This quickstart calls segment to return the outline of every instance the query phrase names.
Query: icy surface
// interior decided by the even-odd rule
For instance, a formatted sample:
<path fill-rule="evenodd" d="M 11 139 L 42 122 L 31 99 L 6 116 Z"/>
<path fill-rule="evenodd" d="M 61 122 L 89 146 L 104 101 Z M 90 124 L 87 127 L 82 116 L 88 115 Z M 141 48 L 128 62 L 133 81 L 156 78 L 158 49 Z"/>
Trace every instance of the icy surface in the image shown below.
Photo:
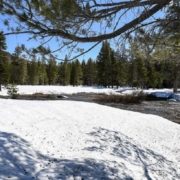
<path fill-rule="evenodd" d="M 136 179 L 134 180 L 152 179 L 163 180 L 180 179 L 180 126 L 165 119 L 154 115 L 149 115 L 117 109 L 92 103 L 65 101 L 34 101 L 14 100 L 0 99 L 0 179 L 36 179 L 45 180 L 49 179 L 54 180 L 60 179 L 71 180 L 103 180 Z"/>

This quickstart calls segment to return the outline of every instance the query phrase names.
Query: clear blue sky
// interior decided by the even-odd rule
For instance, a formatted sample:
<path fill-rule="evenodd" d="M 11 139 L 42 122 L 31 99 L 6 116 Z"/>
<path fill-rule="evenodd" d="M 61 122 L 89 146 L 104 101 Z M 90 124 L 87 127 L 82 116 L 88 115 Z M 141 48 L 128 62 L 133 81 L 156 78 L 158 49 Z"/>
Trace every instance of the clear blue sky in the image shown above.
<path fill-rule="evenodd" d="M 25 44 L 27 48 L 33 48 L 38 46 L 39 44 L 40 43 L 33 40 L 28 40 L 28 35 L 11 35 L 6 37 L 7 47 L 7 51 L 13 53 L 16 46 L 18 45 Z M 91 57 L 92 59 L 96 59 L 97 56 L 100 50 L 101 46 L 102 45 L 98 45 L 98 46 L 94 48 L 94 49 L 78 58 L 78 59 L 83 60 L 83 59 L 86 60 Z M 63 50 L 56 53 L 57 54 L 59 58 L 64 58 L 67 53 L 68 55 L 68 51 L 67 50 Z M 85 43 L 81 43 L 80 46 L 81 47 L 87 49 L 91 46 L 93 45 L 89 43 L 90 44 Z M 53 41 L 48 45 L 50 45 L 52 49 L 57 49 L 57 46 L 56 46 L 54 41 Z M 79 53 L 74 53 L 73 52 L 72 57 L 77 55 Z"/>
<path fill-rule="evenodd" d="M 22 34 L 20 35 L 11 35 L 6 37 L 7 47 L 8 47 L 7 50 L 8 51 L 11 53 L 14 52 L 15 47 L 18 45 L 25 44 L 26 47 L 30 48 L 34 48 L 38 46 L 39 44 L 40 43 L 34 40 L 29 40 L 27 39 L 31 36 L 29 35 Z M 84 60 L 82 59 L 86 60 L 91 57 L 92 59 L 96 59 L 97 56 L 100 50 L 101 46 L 101 44 L 99 44 L 99 45 L 89 52 L 84 55 L 83 55 L 77 59 Z M 63 59 L 68 52 L 66 49 L 63 49 L 63 51 L 60 51 L 57 53 L 58 57 Z M 93 45 L 89 43 L 81 43 L 79 47 L 82 48 L 86 49 L 85 50 L 91 47 Z M 54 39 L 54 41 L 49 42 L 49 45 L 53 51 L 54 48 L 54 50 L 58 48 L 57 44 Z M 4 19 L 1 15 L 0 18 L 0 30 L 7 32 L 3 23 L 3 19 Z M 133 14 L 129 15 L 131 16 L 125 17 L 128 19 L 124 19 L 126 22 L 133 18 Z M 156 18 L 158 16 L 160 16 L 163 14 L 160 12 L 156 14 Z M 73 53 L 71 57 L 73 57 L 80 53 L 76 52 L 78 53 Z M 15 24 L 13 23 L 15 22 L 11 22 L 11 25 Z M 114 49 L 114 46 L 113 47 Z"/>

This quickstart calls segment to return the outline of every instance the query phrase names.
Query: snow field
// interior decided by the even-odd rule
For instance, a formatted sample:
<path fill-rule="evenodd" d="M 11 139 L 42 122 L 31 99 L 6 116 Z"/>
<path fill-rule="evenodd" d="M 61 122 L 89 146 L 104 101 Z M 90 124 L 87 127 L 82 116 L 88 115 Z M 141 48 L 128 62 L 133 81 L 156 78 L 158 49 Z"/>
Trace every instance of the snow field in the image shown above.
<path fill-rule="evenodd" d="M 180 149 L 179 145 L 180 139 L 180 126 L 165 119 L 158 116 L 139 113 L 122 110 L 91 103 L 68 101 L 35 101 L 13 100 L 6 100 L 0 99 L 0 128 L 0 179 L 31 179 L 35 178 L 44 180 L 49 179 L 90 179 L 133 179 L 137 180 L 146 179 L 180 179 Z"/>

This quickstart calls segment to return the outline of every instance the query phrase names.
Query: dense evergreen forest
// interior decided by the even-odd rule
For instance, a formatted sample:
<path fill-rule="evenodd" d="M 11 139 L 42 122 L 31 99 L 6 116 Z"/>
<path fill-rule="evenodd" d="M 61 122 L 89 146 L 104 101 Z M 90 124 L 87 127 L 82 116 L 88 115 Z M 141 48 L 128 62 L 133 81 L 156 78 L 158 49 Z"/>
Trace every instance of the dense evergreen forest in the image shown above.
<path fill-rule="evenodd" d="M 32 25 L 28 20 L 28 15 L 25 14 L 24 9 L 25 9 L 30 8 L 29 12 L 32 13 L 31 8 L 41 9 L 40 15 L 49 20 L 54 25 L 53 34 L 56 30 L 56 26 L 62 28 L 64 34 L 58 33 L 59 37 L 74 38 L 73 40 L 81 42 L 102 42 L 102 47 L 96 59 L 90 59 L 82 61 L 66 58 L 62 61 L 57 61 L 53 54 L 44 47 L 39 46 L 41 51 L 38 48 L 33 50 L 34 54 L 28 60 L 28 56 L 23 57 L 20 50 L 21 48 L 17 47 L 14 53 L 10 55 L 6 52 L 5 34 L 0 31 L 0 85 L 9 83 L 14 84 L 46 85 L 89 85 L 87 86 L 97 85 L 106 87 L 123 86 L 129 86 L 145 88 L 173 88 L 175 93 L 180 85 L 180 38 L 179 34 L 180 24 L 180 10 L 178 1 L 168 7 L 165 12 L 164 19 L 158 20 L 155 25 L 148 29 L 141 27 L 127 33 L 122 36 L 124 41 L 116 45 L 112 43 L 116 50 L 113 50 L 110 46 L 108 34 L 102 36 L 86 38 L 86 31 L 83 29 L 84 38 L 77 36 L 77 30 L 75 35 L 69 35 L 64 32 L 65 27 L 77 28 L 71 24 L 67 25 L 67 18 L 71 18 L 68 13 L 63 18 L 61 22 L 57 20 L 52 14 L 46 13 L 47 9 L 45 4 L 40 4 L 35 1 L 33 1 L 25 8 L 23 3 L 19 1 L 22 7 L 18 6 L 19 10 L 23 11 L 22 15 L 17 14 L 14 7 L 12 6 L 17 4 L 3 2 L 5 13 L 18 15 L 18 19 L 23 22 L 29 22 L 26 24 L 34 30 L 39 28 L 37 21 Z M 62 7 L 65 7 L 58 1 L 52 1 L 52 8 L 57 7 L 61 9 L 54 9 L 53 12 L 64 12 Z M 92 11 L 88 4 L 85 6 L 80 6 L 88 15 L 84 16 L 89 18 L 89 13 L 92 15 L 97 11 Z M 76 17 L 80 10 L 73 12 L 72 16 L 75 24 L 77 24 Z M 158 5 L 160 3 L 160 9 L 171 2 L 167 0 L 164 4 L 159 2 L 153 2 Z M 77 1 L 71 1 L 72 8 L 83 3 L 76 4 Z M 43 32 L 49 36 L 53 36 L 54 35 L 48 30 Z M 60 27 L 57 22 L 60 22 L 60 25 L 65 21 L 65 26 Z M 7 20 L 3 23 L 8 26 L 10 24 Z M 136 1 L 130 5 L 138 6 Z M 50 54 L 48 58 L 43 58 L 46 54 Z M 114 32 L 114 37 L 119 36 L 116 32 Z M 35 54 L 39 51 L 41 56 Z M 105 22 L 108 24 L 109 22 L 106 18 Z M 140 7 L 142 2 L 138 2 Z M 146 13 L 141 15 L 146 17 Z M 78 31 L 81 26 L 77 26 Z M 127 4 L 132 2 L 123 2 Z M 113 6 L 117 6 L 116 2 Z M 28 54 L 30 50 L 25 52 Z M 123 46 L 120 48 L 117 46 Z"/>
<path fill-rule="evenodd" d="M 10 28 L 12 24 L 5 17 L 4 25 L 13 32 L 6 33 L 0 32 L 0 85 L 9 83 L 16 84 L 44 85 L 89 85 L 87 86 L 97 85 L 106 87 L 123 86 L 129 86 L 145 88 L 173 88 L 176 93 L 180 84 L 180 22 L 180 9 L 179 1 L 175 1 L 171 2 L 170 0 L 148 2 L 140 1 L 127 1 L 116 3 L 112 3 L 99 4 L 94 1 L 69 1 L 50 1 L 51 6 L 47 3 L 41 3 L 34 1 L 30 3 L 22 1 L 15 2 L 9 1 L 0 3 L 2 12 L 11 16 L 15 16 L 19 22 L 26 25 L 22 28 L 14 28 Z M 13 55 L 7 55 L 5 41 L 5 36 L 12 34 L 21 33 L 26 29 L 25 33 L 30 33 L 34 36 L 31 38 L 40 37 L 43 39 L 46 37 L 59 37 L 59 40 L 68 39 L 77 42 L 95 42 L 98 44 L 102 41 L 102 47 L 96 59 L 90 59 L 82 61 L 66 58 L 62 61 L 56 61 L 52 51 L 46 47 L 41 48 L 41 57 L 35 53 L 40 50 L 34 49 L 34 54 L 30 58 L 21 56 L 21 52 L 19 51 L 18 46 Z M 119 19 L 116 18 L 116 14 L 127 8 L 141 7 L 143 5 L 147 6 L 144 11 L 134 14 L 134 20 L 127 22 L 121 27 L 119 22 L 123 16 L 126 16 L 126 12 L 121 14 Z M 99 33 L 92 31 L 92 24 L 98 21 L 102 20 L 106 27 L 112 28 L 110 35 L 109 30 L 103 34 L 101 32 L 103 25 L 100 23 Z M 142 23 L 158 11 L 166 7 L 163 16 L 155 21 Z M 110 47 L 110 40 L 117 37 L 116 43 L 111 43 L 116 51 Z M 63 43 L 64 47 L 68 48 L 68 43 Z M 46 54 L 50 54 L 48 58 L 43 58 Z M 91 25 L 86 28 L 88 21 Z M 39 25 L 44 23 L 43 28 Z M 51 30 L 47 25 L 51 25 Z M 61 57 L 60 51 L 58 57 Z M 100 12 L 104 12 L 102 16 Z M 119 42 L 120 38 L 123 42 Z M 116 23 L 113 23 L 113 18 Z M 27 54 L 31 51 L 26 51 Z M 112 10 L 115 8 L 117 11 Z"/>
<path fill-rule="evenodd" d="M 64 61 L 58 63 L 55 59 L 41 60 L 33 60 L 29 61 L 26 59 L 19 57 L 17 51 L 12 55 L 8 54 L 1 50 L 0 67 L 0 78 L 1 84 L 6 84 L 37 85 L 86 85 L 90 86 L 97 85 L 107 87 L 129 86 L 145 88 L 172 88 L 175 82 L 176 73 L 178 73 L 177 64 L 171 59 L 166 58 L 159 60 L 158 55 L 159 54 L 158 49 L 154 51 L 152 55 L 147 57 L 145 54 L 146 53 L 144 49 L 138 47 L 138 44 L 133 41 L 129 50 L 127 50 L 120 52 L 119 51 L 115 52 L 107 41 L 102 42 L 102 47 L 96 60 L 90 59 L 80 62 L 78 59 L 73 61 L 69 61 L 66 57 Z M 161 50 L 161 58 L 162 56 L 162 52 Z"/>

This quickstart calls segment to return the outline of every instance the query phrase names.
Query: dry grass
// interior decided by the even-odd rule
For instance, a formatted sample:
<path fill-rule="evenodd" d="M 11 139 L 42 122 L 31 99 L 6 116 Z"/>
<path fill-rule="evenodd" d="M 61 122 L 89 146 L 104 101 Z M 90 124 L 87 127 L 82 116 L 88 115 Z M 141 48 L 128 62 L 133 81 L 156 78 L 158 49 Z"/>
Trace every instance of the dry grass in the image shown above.
<path fill-rule="evenodd" d="M 142 102 L 145 98 L 145 95 L 141 92 L 137 92 L 139 93 L 135 93 L 126 95 L 101 95 L 95 98 L 95 101 L 101 103 L 115 103 L 130 104 L 138 104 Z"/>

